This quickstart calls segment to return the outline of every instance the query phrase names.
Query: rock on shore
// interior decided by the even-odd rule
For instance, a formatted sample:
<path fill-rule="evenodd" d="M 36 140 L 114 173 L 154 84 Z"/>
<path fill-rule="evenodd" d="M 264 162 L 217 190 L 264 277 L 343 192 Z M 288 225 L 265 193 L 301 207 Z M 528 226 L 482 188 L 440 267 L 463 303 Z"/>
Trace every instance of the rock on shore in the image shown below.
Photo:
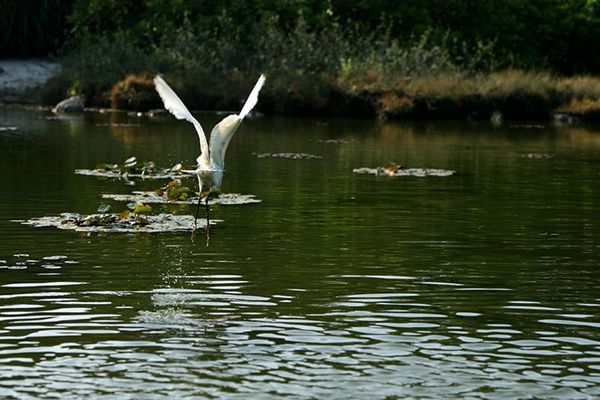
<path fill-rule="evenodd" d="M 84 108 L 84 102 L 81 96 L 72 96 L 58 103 L 52 110 L 53 113 L 63 113 L 78 112 L 82 112 Z"/>

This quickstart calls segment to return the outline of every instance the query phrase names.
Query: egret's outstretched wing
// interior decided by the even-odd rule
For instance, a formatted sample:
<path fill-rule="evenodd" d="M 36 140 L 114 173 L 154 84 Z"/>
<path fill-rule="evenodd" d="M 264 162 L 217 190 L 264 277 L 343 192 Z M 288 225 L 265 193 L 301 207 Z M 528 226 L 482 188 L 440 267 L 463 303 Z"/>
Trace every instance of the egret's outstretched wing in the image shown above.
<path fill-rule="evenodd" d="M 241 111 L 238 115 L 229 115 L 216 125 L 211 132 L 210 141 L 210 149 L 211 157 L 214 163 L 221 168 L 224 168 L 224 161 L 226 150 L 231 139 L 239 127 L 243 119 L 254 107 L 257 103 L 258 99 L 258 95 L 265 81 L 265 76 L 261 75 L 258 80 L 245 103 Z"/>
<path fill-rule="evenodd" d="M 228 116 L 216 125 L 211 132 L 210 147 L 211 158 L 214 163 L 217 166 L 222 169 L 224 168 L 224 159 L 226 150 L 231 139 L 241 124 L 242 120 L 239 115 L 234 114 Z"/>
<path fill-rule="evenodd" d="M 199 137 L 201 153 L 201 156 L 208 157 L 209 151 L 207 140 L 203 130 L 199 122 L 194 118 L 181 100 L 165 81 L 158 74 L 154 79 L 155 87 L 163 102 L 166 109 L 178 119 L 183 119 L 192 123 L 196 130 Z"/>
<path fill-rule="evenodd" d="M 258 100 L 258 95 L 265 81 L 265 76 L 261 74 L 258 80 L 246 101 L 240 113 L 239 112 L 239 117 L 243 119 L 255 106 Z"/>

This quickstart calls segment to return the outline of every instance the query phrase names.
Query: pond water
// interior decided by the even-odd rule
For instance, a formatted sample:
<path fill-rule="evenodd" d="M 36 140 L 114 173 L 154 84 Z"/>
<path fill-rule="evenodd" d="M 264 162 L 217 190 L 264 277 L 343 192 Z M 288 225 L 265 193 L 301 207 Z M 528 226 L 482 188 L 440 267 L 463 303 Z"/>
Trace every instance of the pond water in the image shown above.
<path fill-rule="evenodd" d="M 91 234 L 22 225 L 13 221 L 70 212 L 91 213 L 107 202 L 118 212 L 125 204 L 101 198 L 102 194 L 154 189 L 167 181 L 126 182 L 73 174 L 76 168 L 93 168 L 100 163 L 119 163 L 131 156 L 167 167 L 179 162 L 192 163 L 199 149 L 192 125 L 171 118 L 147 119 L 118 114 L 96 114 L 59 118 L 43 112 L 2 109 L 0 119 L 0 397 L 5 398 L 290 398 L 598 398 L 600 387 L 600 132 L 584 127 L 514 126 L 493 127 L 485 123 L 379 123 L 367 120 L 258 118 L 245 121 L 228 148 L 223 192 L 255 195 L 262 203 L 212 206 L 211 217 L 221 221 L 212 229 L 210 247 L 187 232 L 144 234 Z M 352 174 L 354 168 L 386 166 L 392 163 L 412 168 L 452 169 L 454 176 L 381 176 Z M 220 117 L 207 114 L 198 116 L 207 131 Z M 169 211 L 192 215 L 194 208 L 183 205 Z M 303 156 L 264 156 L 290 153 Z"/>

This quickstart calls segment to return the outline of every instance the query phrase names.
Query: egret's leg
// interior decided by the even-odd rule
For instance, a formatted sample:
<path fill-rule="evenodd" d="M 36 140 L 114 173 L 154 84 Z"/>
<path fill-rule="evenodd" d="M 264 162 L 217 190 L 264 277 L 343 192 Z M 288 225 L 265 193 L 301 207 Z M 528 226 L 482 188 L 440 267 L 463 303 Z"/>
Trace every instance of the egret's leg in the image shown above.
<path fill-rule="evenodd" d="M 194 241 L 197 228 L 197 221 L 200 207 L 201 199 L 200 194 L 199 196 L 196 208 L 194 223 L 194 225 L 191 236 L 192 241 Z"/>
<path fill-rule="evenodd" d="M 209 195 L 207 194 L 205 202 L 206 212 L 206 229 L 205 227 L 206 233 L 206 246 L 209 246 L 210 238 L 210 225 L 209 206 Z"/>
<path fill-rule="evenodd" d="M 198 203 L 197 204 L 195 216 L 194 225 L 194 230 L 198 229 L 197 228 L 197 220 L 198 218 L 201 201 L 201 194 L 199 193 Z"/>
<path fill-rule="evenodd" d="M 206 218 L 206 229 L 208 229 L 210 225 L 210 221 L 209 202 L 209 197 L 208 194 L 205 200 Z"/>

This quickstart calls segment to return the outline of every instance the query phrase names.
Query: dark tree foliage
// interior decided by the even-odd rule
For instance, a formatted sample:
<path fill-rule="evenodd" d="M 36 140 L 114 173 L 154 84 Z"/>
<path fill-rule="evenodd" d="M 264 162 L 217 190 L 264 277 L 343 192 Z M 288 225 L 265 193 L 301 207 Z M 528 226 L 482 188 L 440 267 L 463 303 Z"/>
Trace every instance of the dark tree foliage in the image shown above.
<path fill-rule="evenodd" d="M 474 42 L 478 40 L 496 42 L 496 47 L 513 55 L 517 64 L 524 67 L 537 68 L 550 68 L 563 73 L 586 72 L 600 73 L 600 61 L 597 56 L 600 51 L 600 0 L 399 0 L 364 0 L 360 1 L 332 0 L 332 10 L 342 20 L 356 20 L 371 26 L 384 21 L 392 23 L 394 31 L 399 36 L 418 34 L 431 29 L 443 30 L 457 36 L 461 41 Z"/>
<path fill-rule="evenodd" d="M 200 30 L 215 29 L 217 18 L 225 13 L 235 22 L 235 28 L 243 32 L 250 32 L 254 23 L 262 18 L 277 17 L 281 27 L 291 29 L 301 16 L 309 27 L 316 30 L 335 21 L 343 25 L 358 26 L 368 32 L 385 25 L 400 39 L 409 40 L 427 31 L 436 31 L 455 36 L 457 43 L 495 42 L 499 50 L 513 55 L 516 65 L 529 68 L 548 68 L 564 73 L 587 72 L 600 73 L 600 39 L 600 0 L 224 0 L 220 1 L 208 0 L 187 1 L 181 0 L 149 0 L 142 2 L 131 0 L 77 0 L 70 19 L 78 33 L 103 34 L 125 29 L 143 45 L 173 31 L 187 21 Z"/>
<path fill-rule="evenodd" d="M 71 11 L 73 0 L 0 0 L 0 57 L 28 57 L 45 56 L 61 47 L 66 35 L 67 24 L 66 17 Z"/>
<path fill-rule="evenodd" d="M 141 47 L 150 46 L 177 32 L 182 25 L 190 26 L 197 32 L 222 30 L 221 18 L 226 15 L 232 22 L 229 28 L 242 36 L 254 34 L 253 28 L 260 20 L 276 18 L 280 29 L 292 30 L 301 18 L 309 29 L 317 31 L 333 23 L 370 33 L 385 28 L 401 41 L 410 41 L 426 32 L 434 32 L 455 38 L 455 43 L 470 44 L 494 42 L 500 54 L 512 54 L 512 62 L 518 67 L 553 70 L 564 73 L 600 73 L 600 0 L 144 0 L 0 0 L 0 40 L 2 55 L 35 55 L 54 50 L 64 31 L 64 18 L 67 13 L 71 29 L 71 44 L 76 46 L 82 37 L 109 36 L 119 32 Z"/>

